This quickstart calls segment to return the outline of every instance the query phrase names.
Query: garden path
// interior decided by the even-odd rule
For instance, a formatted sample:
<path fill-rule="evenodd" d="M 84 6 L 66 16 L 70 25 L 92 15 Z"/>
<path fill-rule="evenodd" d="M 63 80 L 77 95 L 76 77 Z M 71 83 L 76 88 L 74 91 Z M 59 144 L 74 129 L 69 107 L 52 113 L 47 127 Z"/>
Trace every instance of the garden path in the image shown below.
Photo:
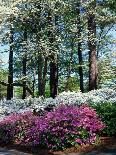
<path fill-rule="evenodd" d="M 0 155 L 32 155 L 32 154 L 21 152 L 18 151 L 14 149 L 10 149 L 2 148 L 0 146 Z"/>
<path fill-rule="evenodd" d="M 61 155 L 116 155 L 116 148 L 108 148 L 103 150 L 97 151 L 93 151 L 89 153 L 69 153 L 67 154 L 68 153 L 64 154 Z M 16 151 L 18 150 L 12 149 L 0 148 L 0 155 L 33 155 L 31 154 L 22 152 Z M 39 153 L 37 154 L 39 155 Z"/>

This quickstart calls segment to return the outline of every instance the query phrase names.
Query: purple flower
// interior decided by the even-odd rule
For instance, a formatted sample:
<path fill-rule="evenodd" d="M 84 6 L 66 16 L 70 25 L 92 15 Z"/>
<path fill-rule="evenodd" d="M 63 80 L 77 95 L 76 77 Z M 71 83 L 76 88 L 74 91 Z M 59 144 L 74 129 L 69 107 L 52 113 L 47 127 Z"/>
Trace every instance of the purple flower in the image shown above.
<path fill-rule="evenodd" d="M 97 132 L 101 131 L 105 126 L 98 117 L 95 110 L 86 105 L 77 106 L 71 105 L 65 105 L 61 104 L 52 111 L 50 112 L 45 112 L 43 116 L 34 116 L 32 112 L 28 112 L 20 114 L 14 114 L 5 118 L 4 120 L 0 122 L 0 140 L 7 143 L 11 142 L 16 144 L 31 145 L 41 145 L 50 149 L 61 149 L 65 147 L 74 145 L 76 143 L 75 142 L 81 145 L 81 144 L 86 143 L 91 143 L 96 140 L 96 136 Z"/>
<path fill-rule="evenodd" d="M 82 140 L 79 138 L 78 137 L 75 141 L 77 142 L 75 143 L 82 144 Z"/>

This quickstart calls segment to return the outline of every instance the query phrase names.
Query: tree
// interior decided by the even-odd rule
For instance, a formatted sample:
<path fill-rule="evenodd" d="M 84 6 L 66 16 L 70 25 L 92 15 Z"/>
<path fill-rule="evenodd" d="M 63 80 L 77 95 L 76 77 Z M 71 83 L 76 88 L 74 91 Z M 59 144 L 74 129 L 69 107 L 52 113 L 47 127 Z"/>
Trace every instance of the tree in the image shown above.
<path fill-rule="evenodd" d="M 96 5 L 96 0 L 94 0 L 91 4 L 91 9 L 92 10 L 88 11 L 88 16 L 87 14 L 88 20 L 88 40 L 89 56 L 89 90 L 97 89 L 98 75 L 97 61 L 96 50 L 96 23 L 95 14 L 95 10 L 94 12 Z"/>
<path fill-rule="evenodd" d="M 27 59 L 27 52 L 25 48 L 23 59 L 22 61 L 23 67 L 23 76 L 26 77 L 26 73 L 27 67 L 26 69 Z M 23 84 L 23 90 L 22 99 L 25 99 L 26 97 L 26 79 L 24 79 Z M 27 42 L 27 32 L 25 28 L 24 33 L 24 41 Z M 26 45 L 27 47 L 27 44 Z"/>
<path fill-rule="evenodd" d="M 48 25 L 49 25 L 51 29 L 48 30 L 48 36 L 50 44 L 50 45 L 52 48 L 50 51 L 50 97 L 55 98 L 57 94 L 58 90 L 58 61 L 57 63 L 58 59 L 57 54 L 54 50 L 55 48 L 54 49 L 53 45 L 55 41 L 55 34 L 53 32 L 53 21 L 52 14 L 51 10 L 52 12 L 51 8 L 48 8 L 48 15 L 47 19 L 48 21 Z M 58 17 L 56 16 L 54 17 L 55 21 L 55 25 L 56 27 Z"/>
<path fill-rule="evenodd" d="M 76 8 L 77 12 L 77 22 L 78 36 L 78 52 L 79 66 L 79 70 L 80 84 L 80 88 L 81 92 L 84 92 L 83 79 L 83 70 L 82 66 L 83 62 L 82 51 L 82 45 L 80 37 L 81 38 L 82 25 L 81 27 L 82 24 L 81 21 L 80 17 L 81 19 L 80 5 L 80 0 L 77 2 L 77 10 Z"/>
<path fill-rule="evenodd" d="M 9 44 L 10 47 L 9 52 L 9 61 L 8 74 L 8 78 L 7 93 L 7 100 L 11 100 L 9 99 L 13 98 L 13 32 L 14 34 L 12 25 L 13 19 L 13 15 L 10 15 L 10 29 Z"/>
<path fill-rule="evenodd" d="M 8 83 L 1 81 L 0 82 L 2 84 L 8 88 L 7 91 L 9 95 L 8 99 L 13 97 L 12 91 L 14 86 L 19 86 L 23 88 L 22 94 L 23 93 L 22 97 L 25 98 L 26 96 L 26 92 L 29 91 L 34 98 L 34 92 L 38 92 L 38 96 L 46 96 L 46 90 L 50 87 L 49 95 L 53 98 L 55 98 L 58 92 L 59 87 L 62 85 L 62 90 L 78 90 L 79 84 L 81 92 L 86 91 L 86 85 L 89 81 L 89 90 L 95 89 L 99 88 L 98 71 L 100 75 L 102 68 L 98 68 L 97 63 L 99 63 L 99 60 L 104 59 L 104 55 L 106 54 L 106 43 L 108 48 L 111 43 L 111 39 L 107 34 L 114 22 L 113 16 L 115 8 L 112 4 L 114 4 L 114 0 L 104 1 L 98 1 L 92 0 L 88 1 L 72 0 L 73 1 L 55 0 L 50 1 L 48 0 L 44 1 L 38 0 L 34 1 L 32 0 L 26 1 L 18 0 L 16 1 L 11 1 L 12 6 L 5 10 L 11 13 L 9 14 L 14 16 L 12 23 L 13 28 L 12 43 L 10 43 L 9 62 L 9 77 Z M 4 35 L 1 33 L 3 37 L 2 42 L 3 44 L 7 44 L 8 32 L 5 36 L 5 30 L 9 30 L 8 29 L 7 25 L 11 25 L 10 21 L 8 21 L 8 15 L 0 9 L 0 13 L 5 14 L 5 21 L 2 16 L 2 27 L 4 27 L 0 32 L 4 31 Z M 3 2 L 6 4 L 6 1 Z M 63 81 L 63 85 L 61 84 Z"/>

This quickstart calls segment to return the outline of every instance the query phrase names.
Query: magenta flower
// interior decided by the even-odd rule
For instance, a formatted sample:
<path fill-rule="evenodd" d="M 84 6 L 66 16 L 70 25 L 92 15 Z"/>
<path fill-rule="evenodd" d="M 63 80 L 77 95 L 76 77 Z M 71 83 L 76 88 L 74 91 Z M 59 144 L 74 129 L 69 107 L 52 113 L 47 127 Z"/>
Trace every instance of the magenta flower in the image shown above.
<path fill-rule="evenodd" d="M 61 104 L 61 105 L 54 109 L 53 111 L 49 112 L 45 112 L 43 116 L 35 116 L 31 113 L 33 112 L 28 112 L 20 114 L 15 114 L 7 117 L 2 121 L 0 123 L 0 141 L 7 143 L 12 143 L 24 145 L 38 146 L 42 146 L 46 147 L 50 149 L 61 149 L 77 144 L 81 145 L 82 144 L 93 143 L 96 139 L 96 137 L 97 133 L 101 131 L 105 126 L 101 121 L 97 115 L 95 110 L 86 105 L 77 106 L 71 105 L 70 106 Z"/>

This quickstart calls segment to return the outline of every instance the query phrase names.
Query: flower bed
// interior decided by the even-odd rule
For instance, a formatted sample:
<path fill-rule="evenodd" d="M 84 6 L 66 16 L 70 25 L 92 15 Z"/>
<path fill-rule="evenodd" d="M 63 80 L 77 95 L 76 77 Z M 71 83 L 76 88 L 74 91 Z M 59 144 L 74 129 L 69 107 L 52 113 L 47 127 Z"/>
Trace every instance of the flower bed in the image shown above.
<path fill-rule="evenodd" d="M 8 115 L 15 113 L 21 113 L 27 111 L 32 111 L 34 110 L 39 111 L 45 109 L 48 105 L 52 105 L 57 107 L 58 105 L 62 103 L 67 105 L 79 105 L 83 103 L 93 104 L 96 105 L 100 104 L 112 103 L 112 104 L 116 103 L 116 91 L 112 89 L 111 89 L 103 88 L 105 89 L 94 90 L 87 93 L 75 92 L 64 92 L 58 95 L 55 99 L 49 98 L 42 98 L 44 97 L 34 98 L 35 99 L 31 98 L 31 97 L 24 100 L 20 99 L 13 99 L 9 101 L 7 101 L 5 100 L 0 102 L 0 119 L 1 119 Z"/>
<path fill-rule="evenodd" d="M 31 112 L 27 112 L 20 114 L 15 114 L 5 117 L 0 123 L 0 142 L 8 144 L 8 143 L 12 144 L 16 144 L 34 146 L 39 146 L 50 149 L 55 150 L 63 149 L 72 146 L 86 144 L 90 144 L 95 142 L 99 132 L 105 127 L 105 126 L 97 115 L 95 110 L 91 108 L 87 105 L 76 106 L 72 105 L 65 105 L 61 104 L 51 112 L 45 111 L 43 115 L 41 116 L 36 116 Z"/>
<path fill-rule="evenodd" d="M 0 120 L 7 116 L 18 113 L 23 113 L 29 111 L 34 112 L 34 114 L 38 114 L 42 115 L 44 113 L 44 109 L 46 109 L 49 111 L 55 107 L 57 107 L 62 103 L 66 105 L 81 105 L 81 103 L 87 103 L 96 110 L 97 113 L 102 120 L 106 125 L 106 128 L 102 131 L 104 132 L 100 132 L 100 135 L 107 136 L 112 136 L 116 135 L 116 117 L 115 113 L 116 109 L 116 94 L 115 90 L 111 89 L 101 89 L 97 90 L 91 91 L 87 93 L 75 92 L 64 92 L 60 94 L 54 99 L 49 98 L 45 99 L 43 97 L 35 98 L 28 98 L 24 100 L 18 99 L 13 99 L 10 101 L 1 101 L 0 104 Z"/>

